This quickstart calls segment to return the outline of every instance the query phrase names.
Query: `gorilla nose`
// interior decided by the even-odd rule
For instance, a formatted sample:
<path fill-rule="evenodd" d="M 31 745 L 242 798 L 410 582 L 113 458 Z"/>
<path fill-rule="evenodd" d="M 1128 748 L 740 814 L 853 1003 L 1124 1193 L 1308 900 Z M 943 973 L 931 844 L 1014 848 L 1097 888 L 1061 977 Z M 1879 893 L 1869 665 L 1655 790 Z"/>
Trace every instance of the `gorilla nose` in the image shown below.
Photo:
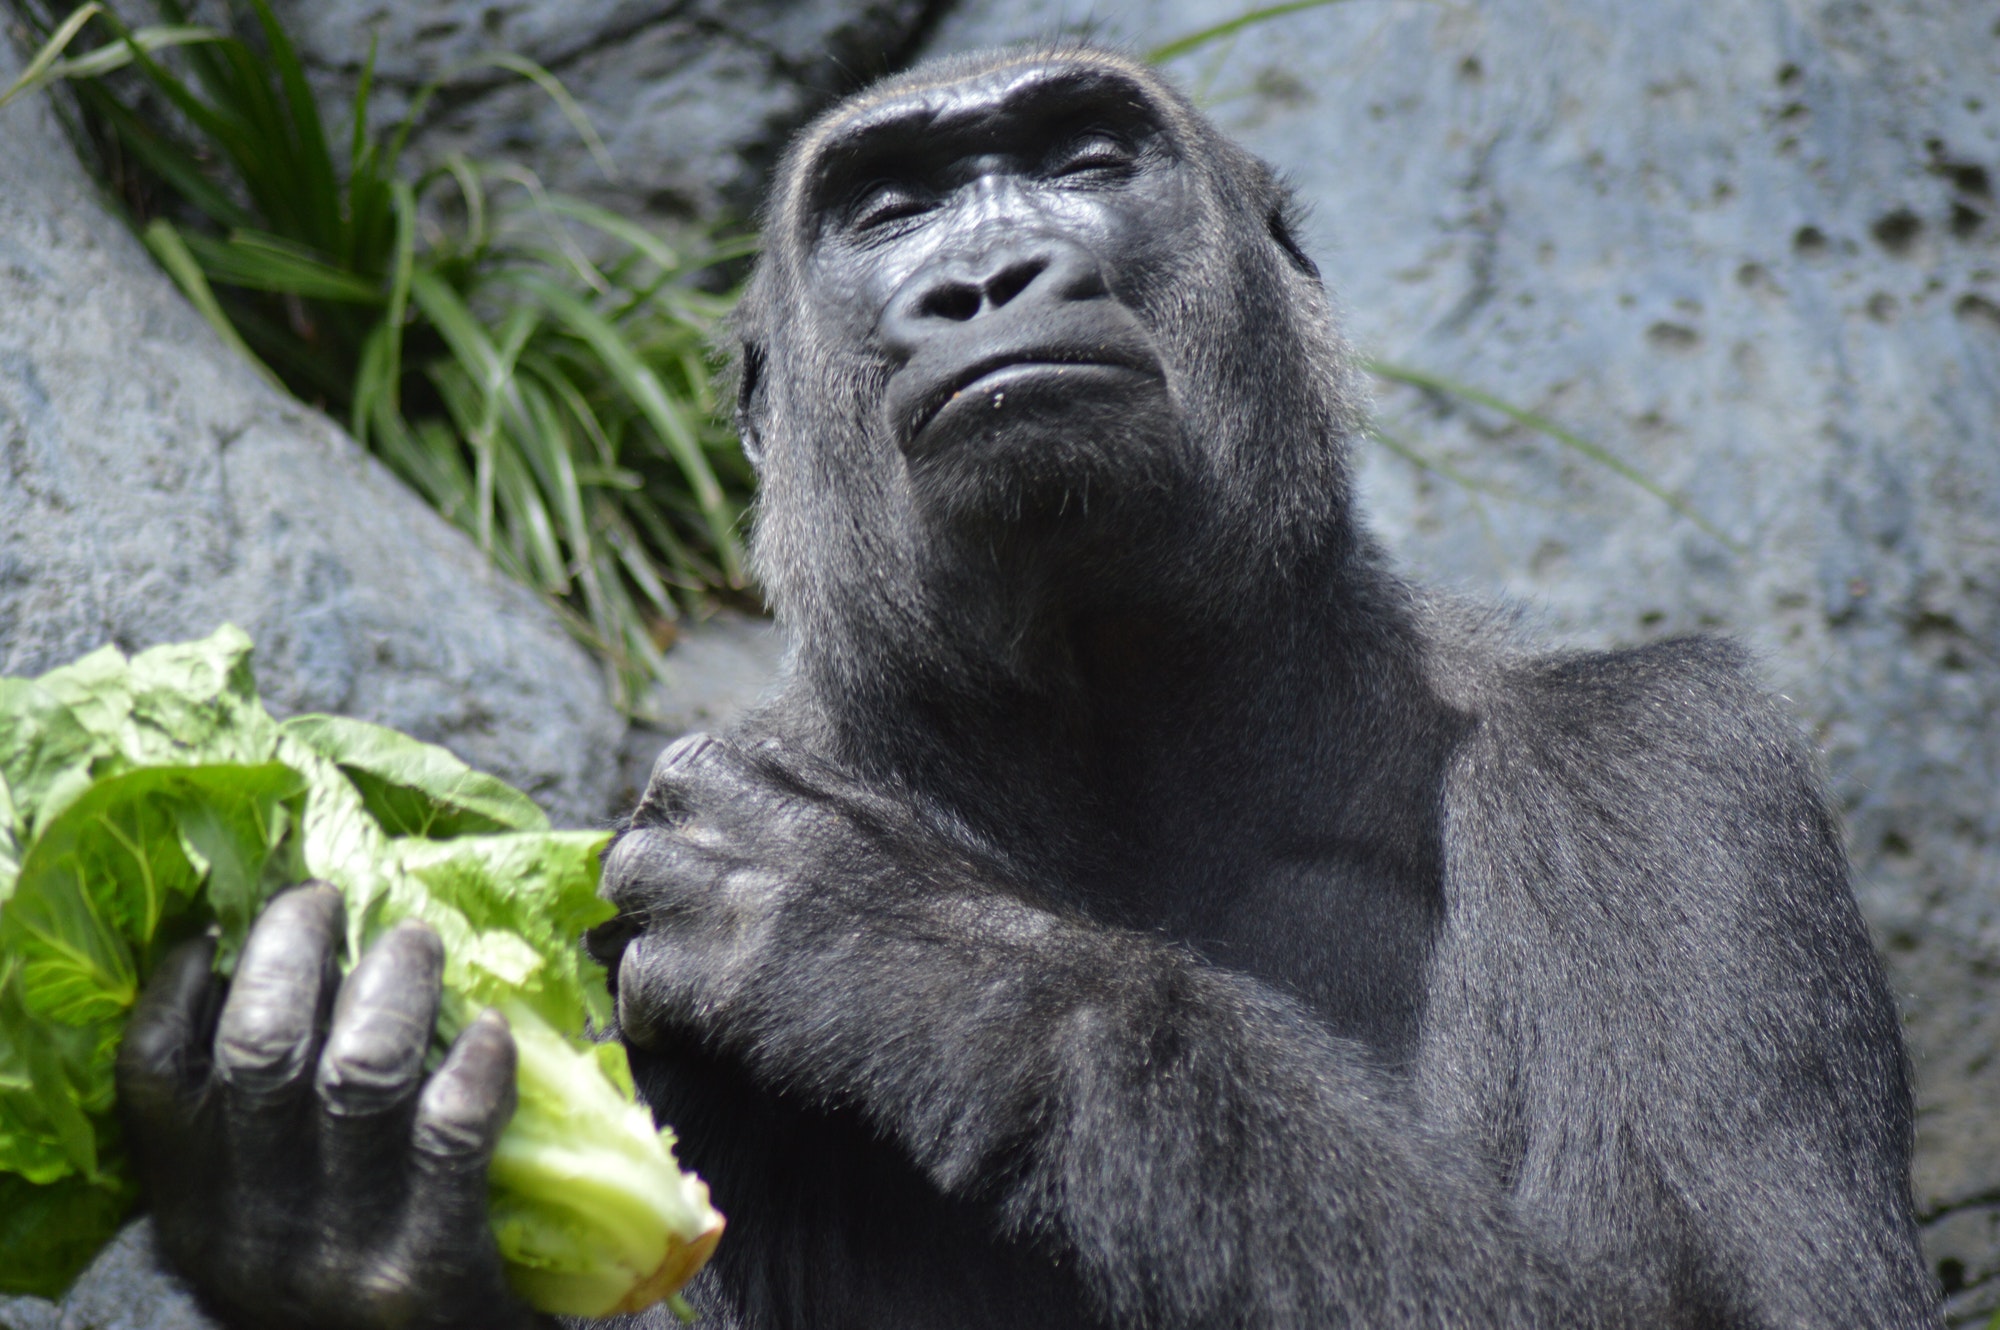
<path fill-rule="evenodd" d="M 969 258 L 962 255 L 945 256 L 914 273 L 891 299 L 882 319 L 883 337 L 892 350 L 907 358 L 934 337 L 960 335 L 972 322 L 999 314 L 1032 317 L 1035 309 L 1100 298 L 1109 294 L 1101 267 L 1094 256 L 1075 244 L 1047 238 L 1024 244 L 1005 244 Z"/>

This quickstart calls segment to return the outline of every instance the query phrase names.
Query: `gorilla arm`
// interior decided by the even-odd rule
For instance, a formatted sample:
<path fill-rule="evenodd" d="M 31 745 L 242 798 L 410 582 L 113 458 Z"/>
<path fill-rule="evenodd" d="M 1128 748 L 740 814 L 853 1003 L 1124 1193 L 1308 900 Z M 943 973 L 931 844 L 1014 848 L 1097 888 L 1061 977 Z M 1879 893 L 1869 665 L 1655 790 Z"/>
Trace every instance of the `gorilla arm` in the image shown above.
<path fill-rule="evenodd" d="M 645 802 L 608 860 L 606 886 L 634 934 L 617 963 L 621 1022 L 631 1042 L 688 1035 L 745 1067 L 764 1086 L 826 1105 L 849 1105 L 901 1146 L 941 1191 L 991 1204 L 1004 1231 L 1053 1248 L 1076 1269 L 1114 1323 L 1157 1326 L 1356 1324 L 1616 1325 L 1615 1297 L 1531 1238 L 1488 1177 L 1420 1125 L 1407 1095 L 1285 997 L 1148 935 L 1101 927 L 1028 904 L 996 868 L 956 848 L 900 804 L 862 792 L 768 743 L 746 752 L 705 737 L 683 742 L 662 761 Z"/>

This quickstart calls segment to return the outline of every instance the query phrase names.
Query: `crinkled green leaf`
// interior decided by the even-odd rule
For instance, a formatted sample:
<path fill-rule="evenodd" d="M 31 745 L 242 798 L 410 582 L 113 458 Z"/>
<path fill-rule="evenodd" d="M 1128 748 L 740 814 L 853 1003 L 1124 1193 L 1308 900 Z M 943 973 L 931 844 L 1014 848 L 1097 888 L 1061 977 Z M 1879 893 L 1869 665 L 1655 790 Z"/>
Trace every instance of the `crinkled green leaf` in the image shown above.
<path fill-rule="evenodd" d="M 278 728 L 257 700 L 250 662 L 252 642 L 241 630 L 226 624 L 216 634 L 199 641 L 158 646 L 133 656 L 130 662 L 131 726 L 125 731 L 126 756 L 132 763 L 263 763 L 271 758 Z"/>
<path fill-rule="evenodd" d="M 74 1025 L 118 1018 L 136 998 L 141 964 L 165 916 L 185 910 L 210 865 L 222 864 L 224 922 L 244 925 L 254 904 L 244 883 L 257 881 L 286 824 L 279 805 L 305 792 L 299 774 L 283 764 L 142 768 L 100 780 L 56 817 L 28 848 L 13 895 L 0 912 L 0 953 L 19 959 L 21 992 L 30 1013 Z M 191 843 L 208 862 L 198 868 L 186 851 Z"/>
<path fill-rule="evenodd" d="M 18 871 L 21 852 L 20 841 L 25 829 L 18 825 L 11 789 L 4 774 L 0 774 L 0 904 L 11 895 Z"/>
<path fill-rule="evenodd" d="M 228 972 L 259 906 L 275 891 L 311 876 L 335 885 L 347 903 L 349 962 L 385 927 L 417 917 L 437 930 L 448 954 L 439 1035 L 447 1039 L 488 1004 L 505 1010 L 522 1041 L 520 1110 L 502 1138 L 492 1219 L 518 1285 L 545 1310 L 600 1312 L 661 1298 L 695 1269 L 720 1230 L 701 1183 L 683 1175 L 635 1094 L 621 1048 L 585 1039 L 588 1024 L 610 1018 L 603 972 L 580 947 L 581 933 L 613 912 L 595 893 L 607 832 L 554 832 L 527 797 L 436 748 L 376 726 L 324 716 L 277 724 L 255 698 L 248 638 L 227 626 L 205 641 L 158 647 L 128 659 L 109 647 L 36 681 L 0 680 L 0 1291 L 58 1292 L 130 1210 L 130 1185 L 113 1110 L 117 1042 L 140 987 L 164 947 L 203 928 L 219 932 L 218 967 Z"/>
<path fill-rule="evenodd" d="M 309 714 L 284 722 L 283 731 L 337 764 L 360 793 L 367 809 L 390 835 L 441 839 L 481 832 L 548 830 L 547 816 L 525 795 L 493 777 L 472 769 L 447 751 L 382 726 L 342 717 Z"/>
<path fill-rule="evenodd" d="M 519 997 L 565 1035 L 581 1035 L 586 1014 L 602 1026 L 610 1016 L 604 972 L 576 943 L 586 929 L 612 916 L 613 908 L 595 894 L 606 832 L 490 834 L 445 842 L 404 837 L 391 846 L 399 872 L 382 906 L 381 927 L 413 914 L 434 926 L 446 944 L 446 983 L 477 1007 Z"/>
<path fill-rule="evenodd" d="M 9 957 L 0 966 L 0 1172 L 16 1173 L 40 1184 L 73 1174 L 95 1175 L 99 1164 L 92 1115 L 102 1118 L 110 1112 L 115 1038 L 107 1028 L 83 1028 L 43 1021 L 29 1013 L 21 1000 L 18 959 Z"/>
<path fill-rule="evenodd" d="M 347 914 L 347 953 L 350 960 L 358 956 L 373 933 L 368 926 L 377 913 L 376 905 L 399 870 L 388 850 L 389 840 L 368 810 L 358 792 L 336 764 L 288 733 L 281 732 L 277 749 L 279 758 L 303 776 L 307 784 L 297 849 L 301 875 L 330 883 L 342 892 Z M 225 934 L 225 948 L 232 940 Z"/>
<path fill-rule="evenodd" d="M 0 679 L 0 774 L 7 782 L 11 809 L 8 821 L 16 836 L 26 837 L 37 814 L 59 806 L 89 786 L 91 762 L 114 749 L 111 742 L 94 733 L 63 696 L 63 689 L 41 680 Z"/>

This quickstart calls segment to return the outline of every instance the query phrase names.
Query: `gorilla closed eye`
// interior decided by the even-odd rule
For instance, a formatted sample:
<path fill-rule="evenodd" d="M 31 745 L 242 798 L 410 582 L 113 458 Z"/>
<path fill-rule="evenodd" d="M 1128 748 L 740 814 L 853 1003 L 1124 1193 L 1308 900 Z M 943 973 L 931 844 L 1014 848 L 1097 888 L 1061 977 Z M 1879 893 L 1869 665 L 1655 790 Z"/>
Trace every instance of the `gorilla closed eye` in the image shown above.
<path fill-rule="evenodd" d="M 1050 176 L 1072 175 L 1085 172 L 1129 167 L 1134 164 L 1137 152 L 1131 140 L 1123 135 L 1107 129 L 1092 129 L 1073 138 L 1051 156 L 1045 169 Z"/>
<path fill-rule="evenodd" d="M 859 231 L 865 231 L 926 211 L 933 202 L 932 196 L 901 181 L 876 181 L 857 191 L 853 201 L 846 210 L 850 226 Z"/>

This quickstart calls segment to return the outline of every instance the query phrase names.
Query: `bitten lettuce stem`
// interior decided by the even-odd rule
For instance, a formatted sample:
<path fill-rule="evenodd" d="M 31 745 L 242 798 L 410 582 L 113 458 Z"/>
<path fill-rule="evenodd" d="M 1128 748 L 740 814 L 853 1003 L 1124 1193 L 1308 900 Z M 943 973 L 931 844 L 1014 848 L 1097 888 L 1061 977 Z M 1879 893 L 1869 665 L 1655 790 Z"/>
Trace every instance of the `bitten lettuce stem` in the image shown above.
<path fill-rule="evenodd" d="M 499 1141 L 490 1170 L 490 1216 L 514 1289 L 540 1310 L 597 1317 L 642 1308 L 671 1292 L 698 1270 L 721 1236 L 724 1219 L 709 1204 L 707 1186 L 674 1163 L 671 1132 L 660 1130 L 633 1094 L 622 1047 L 612 1043 L 578 1051 L 524 1003 L 506 1002 L 499 1007 L 510 1023 L 518 1053 L 518 1108 Z"/>

